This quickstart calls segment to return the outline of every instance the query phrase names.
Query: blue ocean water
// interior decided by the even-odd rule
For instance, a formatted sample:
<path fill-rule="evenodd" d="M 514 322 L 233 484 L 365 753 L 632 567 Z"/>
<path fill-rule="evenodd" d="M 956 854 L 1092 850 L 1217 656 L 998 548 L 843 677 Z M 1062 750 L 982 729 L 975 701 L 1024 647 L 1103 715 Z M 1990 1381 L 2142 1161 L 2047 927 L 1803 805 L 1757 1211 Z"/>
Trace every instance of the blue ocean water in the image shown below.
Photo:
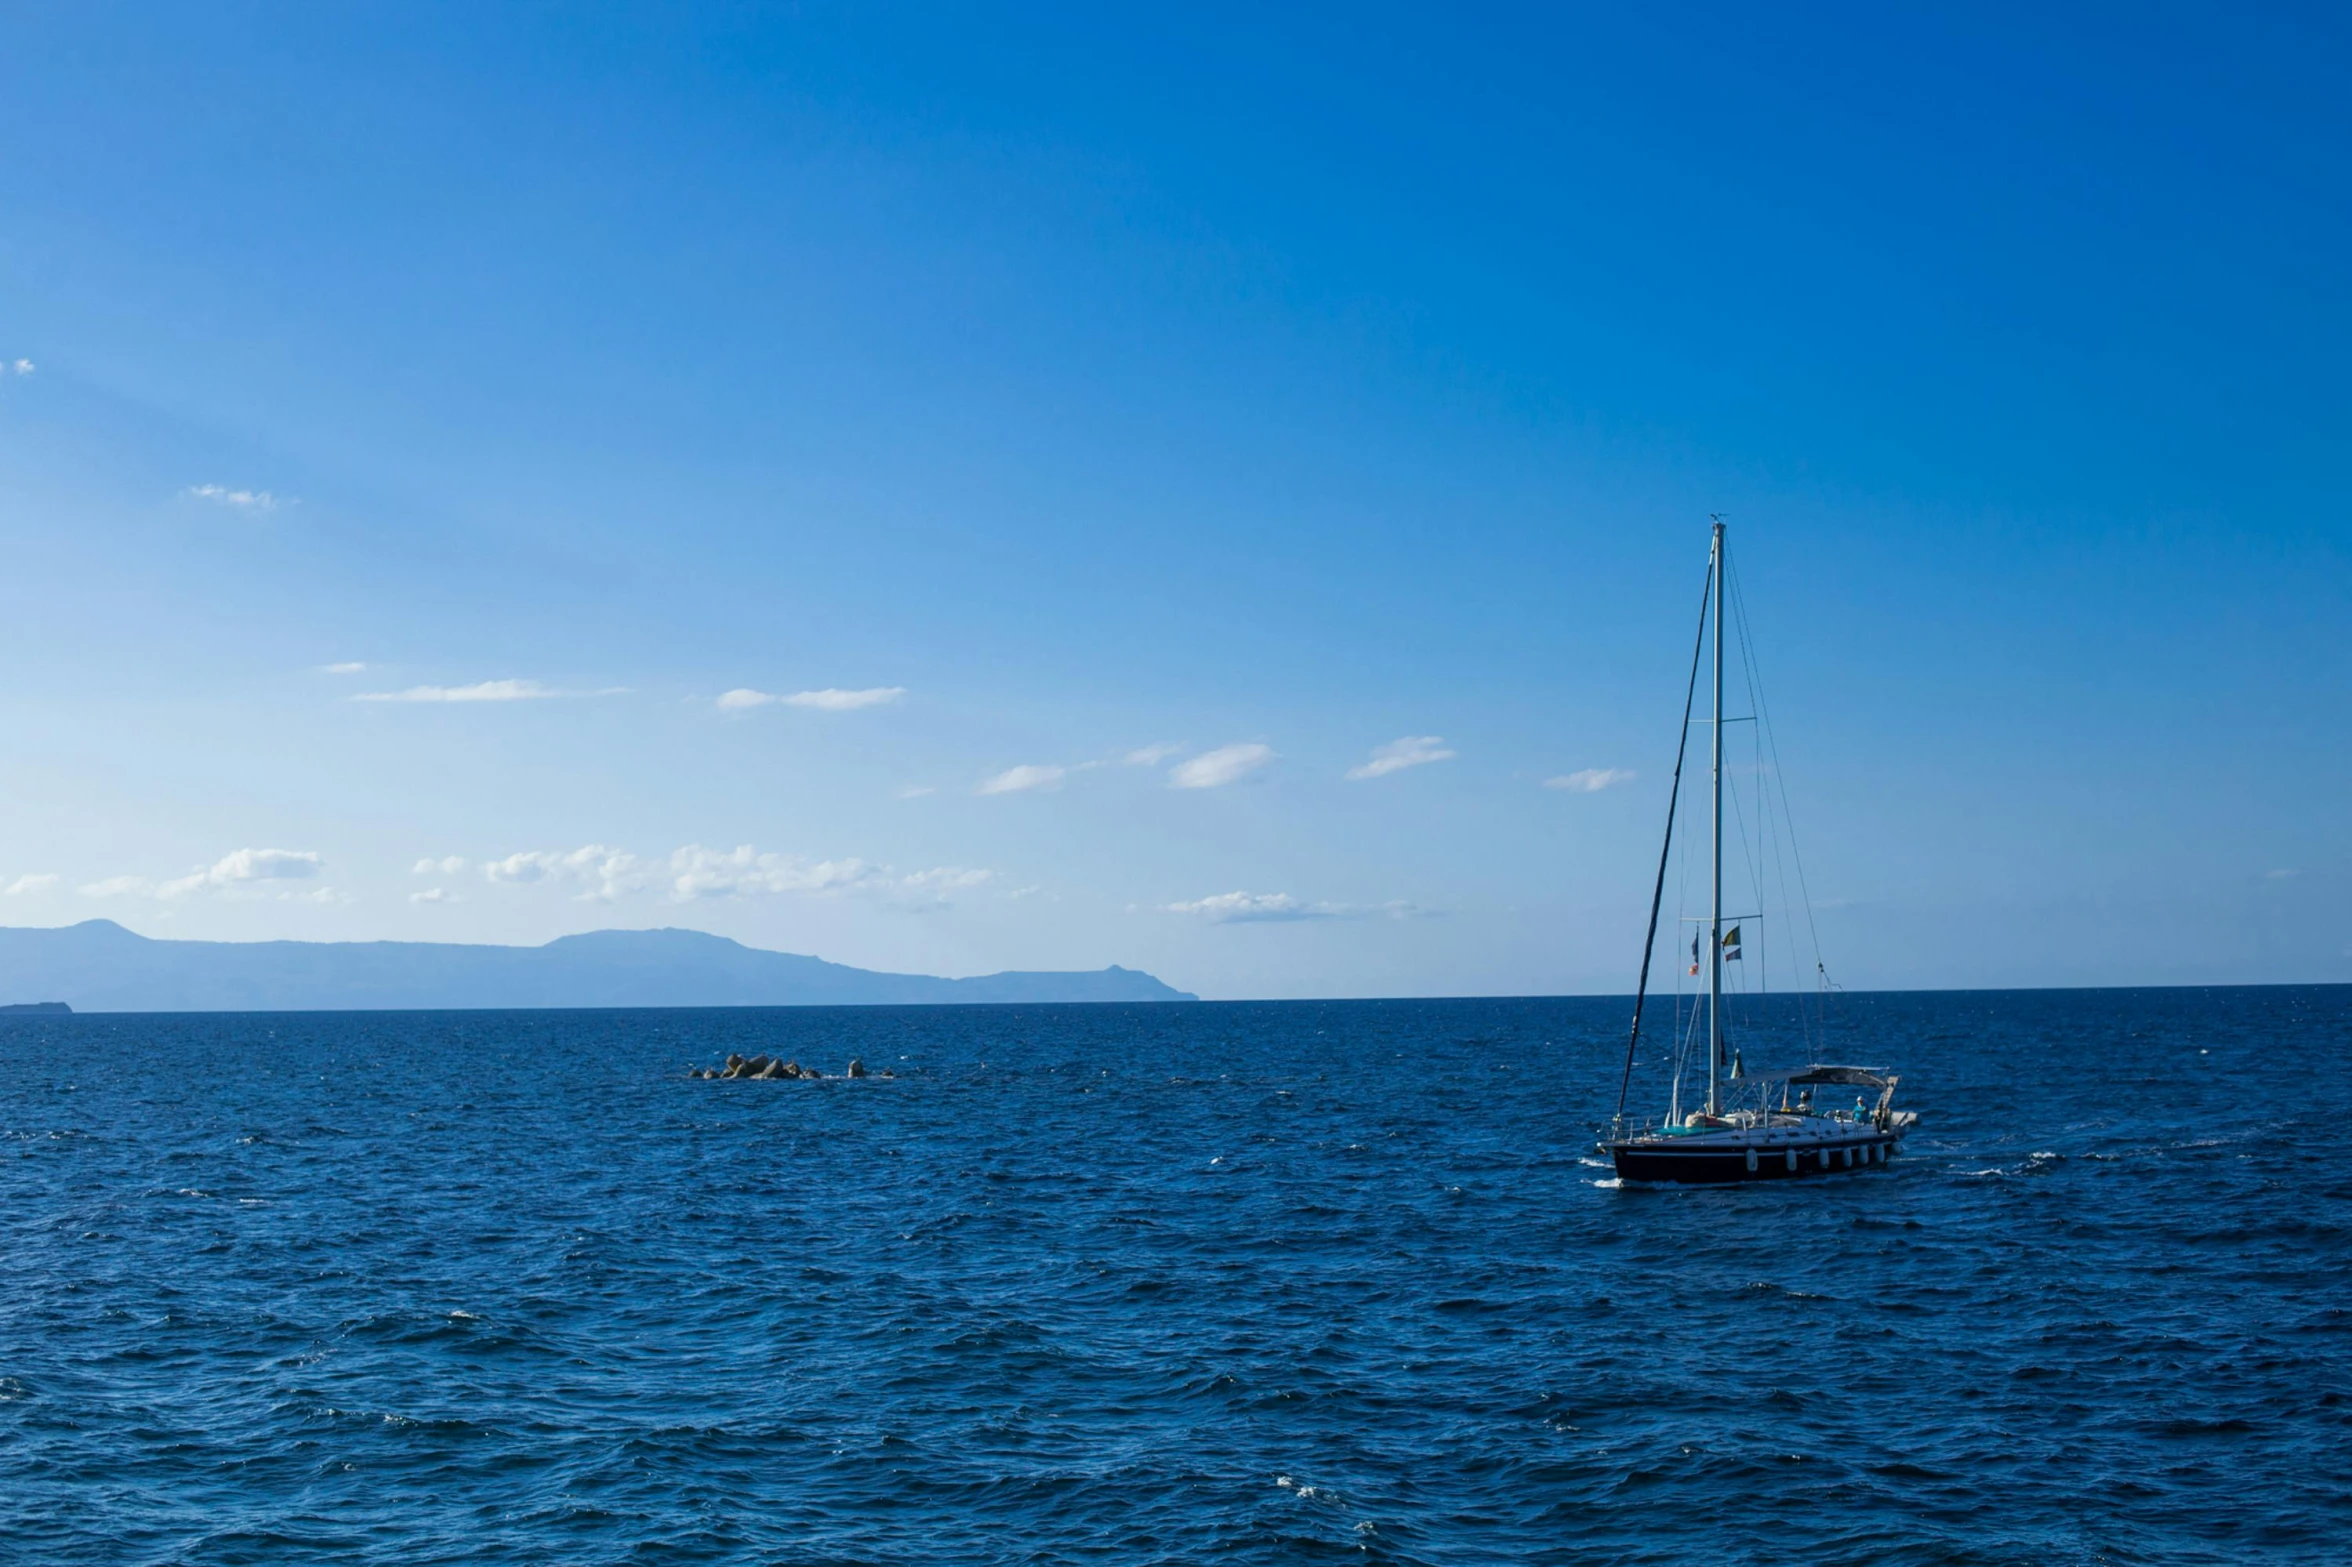
<path fill-rule="evenodd" d="M 1616 1091 L 1624 1003 L 1588 1000 L 726 1011 L 27 1018 L 0 1023 L 0 1555 L 11 1563 L 1388 1562 L 2209 1563 L 2352 1560 L 2351 988 L 1854 996 L 1834 1016 L 1838 1053 L 1896 1067 L 1924 1123 L 1887 1171 L 1726 1190 L 1615 1189 L 1590 1147 Z M 732 1050 L 895 1068 L 896 1081 L 704 1082 L 683 1074 Z"/>

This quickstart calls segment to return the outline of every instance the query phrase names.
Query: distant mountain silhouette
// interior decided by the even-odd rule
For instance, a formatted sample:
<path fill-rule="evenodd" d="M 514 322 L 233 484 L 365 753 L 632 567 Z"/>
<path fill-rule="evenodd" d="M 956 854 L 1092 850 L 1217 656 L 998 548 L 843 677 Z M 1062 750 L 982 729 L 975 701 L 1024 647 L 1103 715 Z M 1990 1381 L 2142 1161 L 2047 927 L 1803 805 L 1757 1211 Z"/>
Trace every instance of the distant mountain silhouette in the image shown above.
<path fill-rule="evenodd" d="M 1139 971 L 1011 972 L 961 979 L 872 972 L 804 956 L 748 948 L 730 939 L 688 930 L 601 931 L 561 938 L 538 947 L 391 942 L 345 943 L 151 940 L 104 919 L 58 928 L 0 928 L 0 997 L 62 998 L 75 1012 L 544 1008 L 1184 1001 L 1197 999 Z"/>

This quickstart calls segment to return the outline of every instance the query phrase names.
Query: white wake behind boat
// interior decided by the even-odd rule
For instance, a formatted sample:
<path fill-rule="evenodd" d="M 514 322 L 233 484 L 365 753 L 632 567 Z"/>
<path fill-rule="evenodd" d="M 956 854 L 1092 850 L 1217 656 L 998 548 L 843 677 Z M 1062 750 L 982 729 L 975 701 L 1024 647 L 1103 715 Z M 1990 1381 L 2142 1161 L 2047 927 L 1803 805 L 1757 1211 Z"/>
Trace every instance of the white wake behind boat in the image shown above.
<path fill-rule="evenodd" d="M 1879 1069 L 1821 1062 L 1792 1070 L 1749 1073 L 1728 1038 L 1724 965 L 1744 961 L 1740 923 L 1727 924 L 1723 901 L 1724 873 L 1725 725 L 1763 721 L 1762 711 L 1728 719 L 1724 712 L 1724 608 L 1728 567 L 1724 524 L 1714 520 L 1705 597 L 1686 698 L 1684 740 L 1678 755 L 1617 1111 L 1601 1144 L 1622 1181 L 1720 1183 L 1800 1178 L 1882 1166 L 1897 1153 L 1917 1114 L 1893 1108 L 1898 1077 Z M 1711 647 L 1713 670 L 1710 730 L 1711 770 L 1708 909 L 1693 940 L 1693 978 L 1706 971 L 1703 1012 L 1695 997 L 1687 1030 L 1683 1024 L 1679 995 L 1667 1112 L 1662 1120 L 1629 1125 L 1624 1106 L 1643 1039 L 1643 1022 L 1700 662 Z M 1704 1106 L 1685 1111 L 1682 1091 L 1691 1057 L 1703 1051 L 1706 1066 Z M 1759 837 L 1765 813 L 1761 746 L 1757 772 Z M 1806 1038 L 1820 1048 L 1819 1034 L 1808 1027 Z M 1815 994 L 1816 1004 L 1828 988 L 1824 978 Z M 1813 972 L 1824 974 L 1817 950 Z M 1745 663 L 1755 692 L 1752 660 Z"/>

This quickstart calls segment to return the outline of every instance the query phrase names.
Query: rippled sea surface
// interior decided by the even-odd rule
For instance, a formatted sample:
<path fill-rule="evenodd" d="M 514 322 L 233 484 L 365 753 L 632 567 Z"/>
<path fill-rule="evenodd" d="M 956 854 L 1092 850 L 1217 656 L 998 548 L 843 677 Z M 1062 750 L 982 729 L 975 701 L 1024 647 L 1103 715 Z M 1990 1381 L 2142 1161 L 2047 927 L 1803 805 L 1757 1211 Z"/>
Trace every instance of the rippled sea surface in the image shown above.
<path fill-rule="evenodd" d="M 1835 1054 L 1895 1067 L 1924 1123 L 1887 1171 L 1725 1190 L 1617 1190 L 1590 1151 L 1617 1088 L 1624 1004 L 1594 1000 L 638 1012 L 84 1017 L 0 1022 L 0 1560 L 14 1563 L 1645 1562 L 2192 1563 L 2352 1560 L 2352 988 L 1852 997 Z M 896 1069 L 896 1081 L 706 1082 L 683 1074 L 732 1050 Z"/>

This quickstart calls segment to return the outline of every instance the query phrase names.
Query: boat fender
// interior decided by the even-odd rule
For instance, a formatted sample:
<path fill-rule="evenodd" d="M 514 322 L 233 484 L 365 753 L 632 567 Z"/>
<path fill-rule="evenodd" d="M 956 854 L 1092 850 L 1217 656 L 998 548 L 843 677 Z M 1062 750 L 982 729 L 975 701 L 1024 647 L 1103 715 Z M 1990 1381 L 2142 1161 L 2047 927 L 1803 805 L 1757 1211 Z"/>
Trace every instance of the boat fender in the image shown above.
<path fill-rule="evenodd" d="M 1798 1166 L 1798 1152 L 1792 1147 L 1786 1154 L 1786 1168 L 1789 1173 L 1796 1173 Z"/>
<path fill-rule="evenodd" d="M 1752 1174 L 1758 1170 L 1758 1155 L 1756 1150 L 1751 1147 L 1746 1152 L 1745 1162 L 1747 1171 Z"/>

